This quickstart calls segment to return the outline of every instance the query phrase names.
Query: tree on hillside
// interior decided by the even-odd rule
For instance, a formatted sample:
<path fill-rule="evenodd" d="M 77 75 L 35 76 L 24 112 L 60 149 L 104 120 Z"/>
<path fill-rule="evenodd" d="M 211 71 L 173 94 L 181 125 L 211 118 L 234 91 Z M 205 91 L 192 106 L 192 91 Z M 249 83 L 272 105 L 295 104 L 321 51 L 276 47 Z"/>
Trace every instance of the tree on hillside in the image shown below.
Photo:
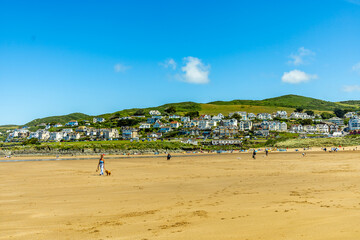
<path fill-rule="evenodd" d="M 311 116 L 314 116 L 314 111 L 310 110 L 307 110 L 304 112 Z"/>
<path fill-rule="evenodd" d="M 326 112 L 325 112 L 321 113 L 322 120 L 323 119 L 329 119 L 335 116 L 334 114 Z"/>
<path fill-rule="evenodd" d="M 134 114 L 134 116 L 141 116 L 145 115 L 145 111 L 142 109 L 138 109 Z"/>
<path fill-rule="evenodd" d="M 303 125 L 312 125 L 313 123 L 314 122 L 310 119 L 303 119 L 305 120 L 301 120 L 300 123 Z"/>
<path fill-rule="evenodd" d="M 185 114 L 185 116 L 193 118 L 198 117 L 200 116 L 198 111 L 191 111 L 193 112 L 189 112 Z"/>
<path fill-rule="evenodd" d="M 240 114 L 234 113 L 231 118 L 233 118 L 239 121 L 243 118 L 239 115 Z"/>
<path fill-rule="evenodd" d="M 166 109 L 165 110 L 166 113 L 171 114 L 175 114 L 176 112 L 176 107 L 175 106 L 171 106 Z"/>
<path fill-rule="evenodd" d="M 295 110 L 295 112 L 303 112 L 304 108 L 302 107 L 297 107 Z"/>
<path fill-rule="evenodd" d="M 114 120 L 120 118 L 120 113 L 113 113 L 115 114 L 111 115 L 109 119 L 112 120 Z"/>
<path fill-rule="evenodd" d="M 117 124 L 118 127 L 127 126 L 133 126 L 141 122 L 141 119 L 122 119 L 118 121 Z"/>
<path fill-rule="evenodd" d="M 334 113 L 337 117 L 342 118 L 343 118 L 346 112 L 344 110 L 337 108 L 334 110 Z"/>

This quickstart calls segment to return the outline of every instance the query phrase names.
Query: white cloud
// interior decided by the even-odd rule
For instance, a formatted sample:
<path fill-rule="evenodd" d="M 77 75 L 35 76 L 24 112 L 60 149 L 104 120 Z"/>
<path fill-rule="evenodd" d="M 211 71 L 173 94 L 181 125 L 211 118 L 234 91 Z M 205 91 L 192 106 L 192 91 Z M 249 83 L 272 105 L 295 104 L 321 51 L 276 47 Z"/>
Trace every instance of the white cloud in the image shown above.
<path fill-rule="evenodd" d="M 315 55 L 315 53 L 308 49 L 303 48 L 305 47 L 300 47 L 297 52 L 298 53 L 292 54 L 289 56 L 292 60 L 291 59 L 288 63 L 296 66 L 300 65 L 305 64 L 307 59 L 310 57 Z"/>
<path fill-rule="evenodd" d="M 359 92 L 360 90 L 360 86 L 358 85 L 345 85 L 347 86 L 343 86 L 343 91 L 348 92 Z"/>
<path fill-rule="evenodd" d="M 352 70 L 360 73 L 360 62 L 359 62 L 353 66 L 352 69 Z"/>
<path fill-rule="evenodd" d="M 201 60 L 195 57 L 188 56 L 190 57 L 184 57 L 185 65 L 180 69 L 184 72 L 181 77 L 183 81 L 194 84 L 206 84 L 210 81 L 208 77 L 210 72 L 210 66 L 208 65 L 204 65 Z"/>
<path fill-rule="evenodd" d="M 175 70 L 177 66 L 177 64 L 174 59 L 171 58 L 166 60 L 162 63 L 159 64 L 163 66 L 166 68 L 173 68 L 171 69 Z"/>
<path fill-rule="evenodd" d="M 314 74 L 315 75 L 308 74 L 302 71 L 296 69 L 289 72 L 284 72 L 284 73 L 282 77 L 282 82 L 293 84 L 299 84 L 297 83 L 307 82 L 311 80 L 312 79 L 317 79 L 318 77 L 318 76 Z"/>
<path fill-rule="evenodd" d="M 117 72 L 124 72 L 130 68 L 129 66 L 126 66 L 122 64 L 118 63 L 114 65 L 114 71 Z"/>

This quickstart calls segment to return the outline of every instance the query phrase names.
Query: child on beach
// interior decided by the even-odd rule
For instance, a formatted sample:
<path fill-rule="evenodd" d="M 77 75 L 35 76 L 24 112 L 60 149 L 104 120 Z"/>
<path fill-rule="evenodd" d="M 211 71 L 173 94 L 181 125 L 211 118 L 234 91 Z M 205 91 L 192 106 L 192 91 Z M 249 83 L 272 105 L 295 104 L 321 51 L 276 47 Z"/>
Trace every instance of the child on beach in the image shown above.
<path fill-rule="evenodd" d="M 101 154 L 100 157 L 96 172 L 99 170 L 100 167 L 100 175 L 104 175 L 104 165 L 105 163 L 104 158 L 104 154 Z"/>
<path fill-rule="evenodd" d="M 169 154 L 168 152 L 167 159 L 168 160 L 172 159 L 171 158 L 170 152 Z"/>
<path fill-rule="evenodd" d="M 253 159 L 256 159 L 256 150 L 254 150 L 252 156 Z"/>

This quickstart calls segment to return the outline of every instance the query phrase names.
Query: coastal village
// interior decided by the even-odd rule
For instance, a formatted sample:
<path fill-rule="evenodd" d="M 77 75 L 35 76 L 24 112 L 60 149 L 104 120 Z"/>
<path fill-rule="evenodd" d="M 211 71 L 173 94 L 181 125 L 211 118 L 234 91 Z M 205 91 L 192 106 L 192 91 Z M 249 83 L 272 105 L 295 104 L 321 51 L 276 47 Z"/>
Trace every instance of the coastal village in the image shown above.
<path fill-rule="evenodd" d="M 7 137 L 5 142 L 21 142 L 31 139 L 41 142 L 53 142 L 110 140 L 151 141 L 175 140 L 184 143 L 196 145 L 200 142 L 215 145 L 240 145 L 244 139 L 251 139 L 275 137 L 280 133 L 296 134 L 300 137 L 338 137 L 357 132 L 360 128 L 360 120 L 356 112 L 345 112 L 342 118 L 329 114 L 316 114 L 312 111 L 305 111 L 301 109 L 293 112 L 279 111 L 272 113 L 249 113 L 242 111 L 230 113 L 226 116 L 221 113 L 214 115 L 201 115 L 197 112 L 189 112 L 183 116 L 177 115 L 175 111 L 160 112 L 159 110 L 142 111 L 142 115 L 136 115 L 121 117 L 112 117 L 108 119 L 101 117 L 95 117 L 91 120 L 71 120 L 65 124 L 57 123 L 41 123 L 34 127 L 24 127 L 6 131 Z"/>

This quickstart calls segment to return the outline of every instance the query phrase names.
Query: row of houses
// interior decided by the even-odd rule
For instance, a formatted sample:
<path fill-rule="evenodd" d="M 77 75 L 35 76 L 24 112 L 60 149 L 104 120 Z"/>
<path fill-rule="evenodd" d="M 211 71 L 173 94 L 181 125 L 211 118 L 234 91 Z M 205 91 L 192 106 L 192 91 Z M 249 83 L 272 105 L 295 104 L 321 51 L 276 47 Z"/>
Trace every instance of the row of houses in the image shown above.
<path fill-rule="evenodd" d="M 292 125 L 289 130 L 292 133 L 312 133 L 327 134 L 340 131 L 339 130 L 339 126 L 334 124 L 328 125 L 329 124 L 324 124 L 308 125 L 294 124 L 296 125 Z"/>
<path fill-rule="evenodd" d="M 101 129 L 87 128 L 84 126 L 80 126 L 74 130 L 70 128 L 63 129 L 60 131 L 51 132 L 45 129 L 40 129 L 34 132 L 30 132 L 29 130 L 25 129 L 17 129 L 11 132 L 8 136 L 7 141 L 11 141 L 15 139 L 31 139 L 35 138 L 41 141 L 73 141 L 78 140 L 82 137 L 99 138 L 108 140 L 115 139 L 119 138 L 119 131 L 116 129 Z"/>
<path fill-rule="evenodd" d="M 45 129 L 34 132 L 30 132 L 26 127 L 10 131 L 8 135 L 8 140 L 19 138 L 36 138 L 43 141 L 60 141 L 77 140 L 83 137 L 98 138 L 110 140 L 119 138 L 128 139 L 138 138 L 140 130 L 147 129 L 155 129 L 151 133 L 147 130 L 146 136 L 149 138 L 160 138 L 164 134 L 176 130 L 180 130 L 179 133 L 186 135 L 220 137 L 233 137 L 241 132 L 250 131 L 254 131 L 255 135 L 267 136 L 272 131 L 302 133 L 330 133 L 339 130 L 339 126 L 344 126 L 344 121 L 342 118 L 334 117 L 327 120 L 321 120 L 322 124 L 310 125 L 304 125 L 298 124 L 292 125 L 289 130 L 287 123 L 283 121 L 272 120 L 275 119 L 312 119 L 320 117 L 319 115 L 311 116 L 306 113 L 292 112 L 289 117 L 287 111 L 278 111 L 272 114 L 266 113 L 253 114 L 241 111 L 230 113 L 227 118 L 221 113 L 214 116 L 208 115 L 202 115 L 193 119 L 187 116 L 170 115 L 165 117 L 157 110 L 151 110 L 149 113 L 151 117 L 147 118 L 145 122 L 140 123 L 140 127 L 125 127 L 121 128 L 121 135 L 117 129 L 97 129 L 89 126 L 90 121 L 82 121 L 84 126 L 79 126 L 79 122 L 75 120 L 70 121 L 64 125 L 72 128 L 65 128 L 60 131 L 52 132 L 47 130 L 53 127 L 58 128 L 65 127 L 59 123 L 52 125 L 44 123 Z M 355 112 L 348 112 L 344 118 L 350 117 L 349 126 L 350 130 L 360 130 L 360 121 Z M 94 117 L 92 123 L 102 123 L 106 121 L 104 117 Z M 131 119 L 135 117 L 126 116 L 118 119 Z M 144 118 L 146 116 L 135 116 Z M 256 119 L 262 121 L 252 121 Z"/>

